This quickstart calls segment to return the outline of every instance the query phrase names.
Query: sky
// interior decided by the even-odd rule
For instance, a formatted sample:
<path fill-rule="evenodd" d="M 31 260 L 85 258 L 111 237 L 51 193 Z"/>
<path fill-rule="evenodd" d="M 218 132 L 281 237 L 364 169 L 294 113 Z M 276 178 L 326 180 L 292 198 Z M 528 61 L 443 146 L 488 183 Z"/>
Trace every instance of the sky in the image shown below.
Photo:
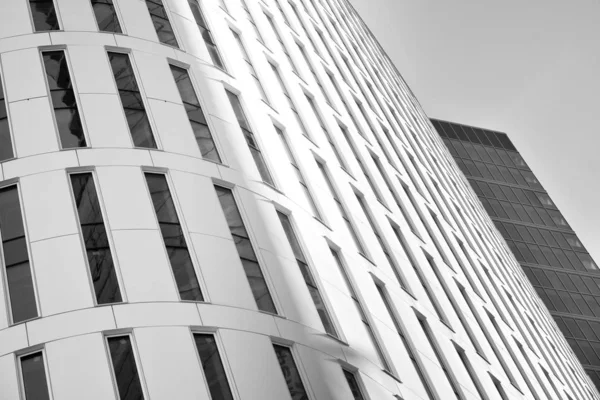
<path fill-rule="evenodd" d="M 501 0 L 350 0 L 395 64 L 419 100 L 428 116 L 499 131 L 507 133 L 594 259 L 600 265 L 600 131 L 598 124 L 600 111 L 600 0 Z"/>

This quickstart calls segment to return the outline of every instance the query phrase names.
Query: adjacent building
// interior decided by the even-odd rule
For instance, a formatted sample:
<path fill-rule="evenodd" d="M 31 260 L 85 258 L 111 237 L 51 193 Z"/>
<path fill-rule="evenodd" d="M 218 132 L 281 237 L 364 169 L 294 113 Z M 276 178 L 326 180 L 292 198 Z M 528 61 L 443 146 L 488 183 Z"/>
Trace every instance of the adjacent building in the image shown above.
<path fill-rule="evenodd" d="M 0 398 L 9 400 L 254 399 L 292 400 L 600 399 L 590 380 L 402 78 L 350 4 L 344 0 L 2 0 L 0 12 Z"/>
<path fill-rule="evenodd" d="M 575 353 L 596 385 L 600 388 L 600 270 L 577 236 L 506 134 L 489 130 L 438 120 L 431 120 L 498 229 L 557 323 Z"/>

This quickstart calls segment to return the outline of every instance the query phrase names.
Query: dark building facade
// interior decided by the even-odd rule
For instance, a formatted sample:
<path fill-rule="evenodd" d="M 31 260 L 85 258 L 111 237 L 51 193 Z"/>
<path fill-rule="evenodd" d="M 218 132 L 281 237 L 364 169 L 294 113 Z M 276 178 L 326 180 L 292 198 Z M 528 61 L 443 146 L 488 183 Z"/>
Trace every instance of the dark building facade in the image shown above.
<path fill-rule="evenodd" d="M 551 313 L 569 343 L 597 387 L 600 388 L 600 270 L 543 187 L 532 172 L 506 134 L 439 120 L 431 120 L 450 152 L 465 175 L 498 229 L 501 233 L 531 282 Z"/>

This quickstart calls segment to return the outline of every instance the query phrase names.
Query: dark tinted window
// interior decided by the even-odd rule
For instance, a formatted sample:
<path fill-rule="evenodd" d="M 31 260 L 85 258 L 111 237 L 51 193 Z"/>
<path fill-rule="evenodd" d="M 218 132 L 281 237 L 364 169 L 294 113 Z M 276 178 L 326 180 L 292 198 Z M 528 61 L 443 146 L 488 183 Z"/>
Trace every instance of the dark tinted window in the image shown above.
<path fill-rule="evenodd" d="M 0 76 L 0 162 L 14 157 L 12 146 L 12 141 L 11 137 L 9 124 L 6 103 L 5 98 L 2 86 L 2 81 Z"/>
<path fill-rule="evenodd" d="M 148 186 L 158 221 L 180 296 L 182 300 L 199 301 L 203 301 L 203 297 L 187 245 L 183 230 L 178 218 L 174 202 L 169 189 L 165 176 L 160 174 L 146 173 L 145 175 Z"/>
<path fill-rule="evenodd" d="M 143 400 L 144 396 L 139 376 L 134 353 L 131 342 L 130 336 L 119 336 L 117 337 L 111 337 L 107 339 L 111 357 L 114 375 L 117 384 L 120 400 Z"/>
<path fill-rule="evenodd" d="M 36 32 L 43 31 L 58 30 L 60 29 L 56 12 L 53 0 L 29 0 L 34 25 L 34 29 Z"/>
<path fill-rule="evenodd" d="M 215 339 L 213 335 L 205 334 L 194 334 L 197 349 L 211 397 L 211 400 L 233 400 L 233 398 Z"/>
<path fill-rule="evenodd" d="M 343 372 L 348 383 L 350 389 L 355 400 L 364 400 L 364 396 L 362 394 L 360 387 L 356 378 L 355 374 L 344 369 Z"/>
<path fill-rule="evenodd" d="M 225 70 L 225 68 L 220 55 L 217 47 L 212 36 L 212 34 L 206 22 L 203 14 L 199 5 L 198 0 L 188 0 L 192 13 L 205 43 L 213 64 L 219 68 Z"/>
<path fill-rule="evenodd" d="M 201 108 L 200 104 L 193 87 L 188 71 L 182 68 L 171 65 L 170 67 L 184 106 L 186 111 L 199 148 L 203 158 L 211 160 L 220 163 L 221 159 L 219 155 L 214 141 L 205 116 Z"/>
<path fill-rule="evenodd" d="M 0 229 L 2 237 L 2 244 L 12 316 L 13 323 L 24 321 L 38 316 L 37 308 L 25 234 L 22 217 L 19 196 L 17 186 L 11 186 L 0 190 Z"/>
<path fill-rule="evenodd" d="M 97 303 L 101 304 L 121 302 L 122 300 L 106 229 L 104 224 L 102 212 L 94 183 L 92 173 L 71 174 L 71 182 L 86 252 Z"/>
<path fill-rule="evenodd" d="M 133 142 L 135 147 L 157 148 L 152 131 L 139 88 L 137 84 L 131 62 L 128 54 L 108 52 L 108 54 L 119 94 L 123 106 Z"/>
<path fill-rule="evenodd" d="M 178 47 L 178 45 L 172 26 L 168 18 L 167 12 L 161 0 L 146 0 L 146 5 L 147 7 L 158 37 L 159 41 L 164 44 L 170 45 L 174 47 Z"/>
<path fill-rule="evenodd" d="M 22 377 L 26 400 L 50 400 L 44 363 L 43 354 L 42 352 L 39 352 L 27 355 L 20 358 Z"/>
<path fill-rule="evenodd" d="M 67 148 L 86 147 L 86 142 L 74 92 L 70 76 L 66 57 L 64 51 L 42 52 L 47 79 L 53 106 L 57 126 L 59 133 L 62 148 Z"/>
<path fill-rule="evenodd" d="M 290 348 L 283 346 L 274 344 L 273 346 L 276 354 L 283 374 L 291 396 L 292 400 L 308 400 L 308 396 L 307 394 L 296 365 Z"/>
<path fill-rule="evenodd" d="M 91 0 L 99 31 L 107 32 L 122 33 L 117 14 L 113 1 L 114 0 Z"/>

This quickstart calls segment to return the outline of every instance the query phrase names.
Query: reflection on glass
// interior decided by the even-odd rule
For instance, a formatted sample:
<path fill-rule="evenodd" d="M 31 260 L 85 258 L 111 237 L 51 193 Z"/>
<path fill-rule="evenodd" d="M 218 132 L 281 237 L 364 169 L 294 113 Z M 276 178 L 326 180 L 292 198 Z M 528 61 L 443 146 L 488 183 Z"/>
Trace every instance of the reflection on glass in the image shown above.
<path fill-rule="evenodd" d="M 50 400 L 47 382 L 44 361 L 42 352 L 35 353 L 23 356 L 20 359 L 22 378 L 25 395 L 26 400 Z"/>
<path fill-rule="evenodd" d="M 297 368 L 290 348 L 283 346 L 274 344 L 273 346 L 285 380 L 292 399 L 293 400 L 308 400 L 308 396 Z"/>
<path fill-rule="evenodd" d="M 173 28 L 168 18 L 167 12 L 161 0 L 146 0 L 145 2 L 149 12 L 159 40 L 162 43 L 178 48 L 178 45 Z"/>
<path fill-rule="evenodd" d="M 110 337 L 107 340 L 111 357 L 115 381 L 117 383 L 120 400 L 143 400 L 144 396 L 137 368 L 136 361 L 130 337 L 128 335 L 124 336 Z"/>
<path fill-rule="evenodd" d="M 214 336 L 209 334 L 195 334 L 194 337 L 197 349 L 201 362 L 207 384 L 209 389 L 211 400 L 233 400 L 233 396 L 229 385 L 225 371 Z"/>
<path fill-rule="evenodd" d="M 197 25 L 200 31 L 202 37 L 204 41 L 212 61 L 215 66 L 225 71 L 225 67 L 213 38 L 210 30 L 207 25 L 203 14 L 199 5 L 198 0 L 188 0 L 189 5 Z"/>
<path fill-rule="evenodd" d="M 92 0 L 92 4 L 98 27 L 100 32 L 107 32 L 122 33 L 117 14 L 113 1 L 114 0 Z"/>
<path fill-rule="evenodd" d="M 36 32 L 56 30 L 60 29 L 56 12 L 53 0 L 29 0 L 34 26 Z"/>

